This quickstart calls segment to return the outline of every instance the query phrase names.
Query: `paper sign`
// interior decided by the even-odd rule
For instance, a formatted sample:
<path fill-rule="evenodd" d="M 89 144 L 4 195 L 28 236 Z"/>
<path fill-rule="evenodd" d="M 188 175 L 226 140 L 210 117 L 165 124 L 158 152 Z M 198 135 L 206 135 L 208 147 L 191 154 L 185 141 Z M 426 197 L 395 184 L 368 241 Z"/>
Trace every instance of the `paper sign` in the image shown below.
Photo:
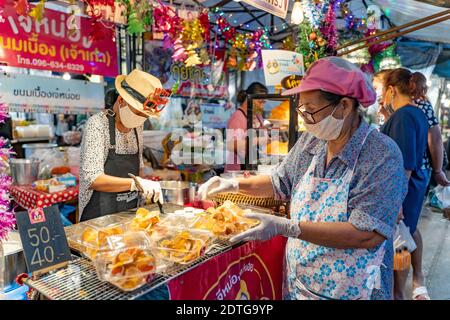
<path fill-rule="evenodd" d="M 289 2 L 288 0 L 242 0 L 245 2 L 257 8 L 270 13 L 279 17 L 283 19 L 285 19 L 287 14 Z"/>
<path fill-rule="evenodd" d="M 33 76 L 22 74 L 0 74 L 1 94 L 3 102 L 9 105 L 11 109 L 18 106 L 31 105 L 42 108 L 55 107 L 67 108 L 73 113 L 77 113 L 76 111 L 86 112 L 87 109 L 94 110 L 103 110 L 104 92 L 103 84 L 93 83 L 88 81 L 74 80 L 64 80 L 60 78 Z"/>
<path fill-rule="evenodd" d="M 286 77 L 293 75 L 303 75 L 304 71 L 303 56 L 300 54 L 292 51 L 280 50 L 262 50 L 262 55 L 264 70 L 265 82 L 267 86 L 272 86 L 281 84 L 282 80 Z"/>

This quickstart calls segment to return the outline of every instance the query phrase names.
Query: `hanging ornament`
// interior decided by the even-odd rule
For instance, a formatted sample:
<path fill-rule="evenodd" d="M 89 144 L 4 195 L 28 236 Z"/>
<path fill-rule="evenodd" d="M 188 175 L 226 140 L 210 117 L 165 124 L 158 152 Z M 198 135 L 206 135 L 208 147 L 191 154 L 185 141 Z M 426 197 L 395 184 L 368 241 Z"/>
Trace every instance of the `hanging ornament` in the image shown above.
<path fill-rule="evenodd" d="M 40 22 L 42 19 L 44 15 L 45 6 L 45 2 L 46 1 L 42 0 L 37 4 L 36 4 L 32 10 L 30 11 L 29 16 L 30 16 L 36 20 L 34 21 Z"/>
<path fill-rule="evenodd" d="M 327 47 L 327 53 L 334 54 L 336 50 L 338 42 L 338 33 L 336 27 L 336 17 L 335 13 L 336 7 L 336 0 L 330 0 L 327 13 L 324 20 L 323 24 L 320 29 L 320 30 L 326 41 Z M 321 46 L 326 45 L 318 43 Z"/>
<path fill-rule="evenodd" d="M 15 10 L 17 14 L 21 16 L 26 15 L 28 14 L 29 10 L 29 5 L 28 0 L 15 0 L 14 7 Z"/>
<path fill-rule="evenodd" d="M 292 36 L 289 36 L 283 40 L 282 44 L 282 48 L 283 50 L 294 51 L 295 49 L 295 45 Z"/>
<path fill-rule="evenodd" d="M 153 16 L 155 24 L 155 31 L 160 32 L 166 33 L 171 37 L 169 38 L 175 39 L 182 30 L 183 26 L 181 20 L 177 14 L 173 9 L 169 7 L 164 5 L 160 0 L 158 0 L 159 6 L 153 10 Z"/>
<path fill-rule="evenodd" d="M 139 34 L 145 32 L 145 28 L 144 23 L 139 17 L 136 11 L 137 10 L 131 9 L 130 13 L 128 17 L 128 26 L 127 30 L 129 34 Z"/>
<path fill-rule="evenodd" d="M 230 54 L 227 61 L 227 68 L 232 69 L 236 69 L 238 66 L 237 58 L 237 54 L 235 49 L 232 49 L 230 52 Z"/>
<path fill-rule="evenodd" d="M 184 61 L 187 59 L 188 55 L 182 43 L 181 36 L 175 40 L 174 45 L 174 52 L 172 56 L 173 61 Z"/>
<path fill-rule="evenodd" d="M 207 9 L 203 9 L 200 14 L 198 18 L 204 33 L 205 41 L 209 42 L 210 40 L 210 23 L 208 11 Z"/>
<path fill-rule="evenodd" d="M 199 55 L 201 62 L 204 65 L 209 65 L 211 61 L 207 50 L 205 49 L 207 48 L 202 48 Z"/>
<path fill-rule="evenodd" d="M 187 67 L 189 67 L 201 64 L 201 62 L 200 58 L 195 50 L 190 50 L 192 51 L 188 51 L 188 57 L 185 61 L 186 68 Z"/>

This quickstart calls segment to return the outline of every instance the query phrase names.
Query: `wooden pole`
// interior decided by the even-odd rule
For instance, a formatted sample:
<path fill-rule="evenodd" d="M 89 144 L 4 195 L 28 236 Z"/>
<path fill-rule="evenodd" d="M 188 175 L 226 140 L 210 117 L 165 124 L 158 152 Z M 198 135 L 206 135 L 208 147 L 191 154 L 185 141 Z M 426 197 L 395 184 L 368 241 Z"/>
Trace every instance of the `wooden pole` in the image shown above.
<path fill-rule="evenodd" d="M 392 34 L 377 40 L 373 42 L 367 43 L 358 47 L 338 53 L 337 56 L 342 56 L 361 49 L 393 39 L 412 32 L 419 30 L 424 28 L 438 23 L 444 21 L 449 20 L 450 16 L 446 16 L 439 19 L 431 21 L 427 23 L 420 25 L 414 27 L 403 31 L 398 33 Z"/>

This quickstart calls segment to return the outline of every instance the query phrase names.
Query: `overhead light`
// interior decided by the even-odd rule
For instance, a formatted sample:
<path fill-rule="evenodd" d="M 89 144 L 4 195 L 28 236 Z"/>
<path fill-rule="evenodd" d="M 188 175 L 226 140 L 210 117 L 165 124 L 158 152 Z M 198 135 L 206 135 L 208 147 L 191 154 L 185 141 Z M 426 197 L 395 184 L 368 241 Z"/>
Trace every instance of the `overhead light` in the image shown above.
<path fill-rule="evenodd" d="M 70 74 L 66 72 L 66 73 L 63 74 L 63 79 L 66 80 L 70 80 L 71 79 L 71 75 Z"/>
<path fill-rule="evenodd" d="M 302 23 L 304 19 L 304 13 L 300 0 L 296 0 L 294 4 L 291 16 L 291 22 L 292 24 L 296 24 L 298 25 Z"/>
<path fill-rule="evenodd" d="M 427 84 L 428 88 L 429 87 L 432 85 L 432 81 L 430 80 L 428 80 L 426 84 Z"/>
<path fill-rule="evenodd" d="M 450 89 L 450 83 L 447 84 L 447 89 Z"/>

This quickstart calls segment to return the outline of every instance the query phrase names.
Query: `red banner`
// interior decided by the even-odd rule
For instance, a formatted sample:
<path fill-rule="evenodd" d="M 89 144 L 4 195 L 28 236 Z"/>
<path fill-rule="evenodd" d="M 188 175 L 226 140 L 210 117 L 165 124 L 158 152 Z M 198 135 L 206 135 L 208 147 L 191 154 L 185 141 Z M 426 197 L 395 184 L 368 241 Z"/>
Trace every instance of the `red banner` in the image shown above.
<path fill-rule="evenodd" d="M 265 242 L 251 242 L 222 254 L 204 263 L 192 270 L 168 283 L 171 300 L 177 300 L 278 300 L 282 299 L 283 264 L 286 240 L 281 236 Z"/>
<path fill-rule="evenodd" d="M 69 18 L 69 14 L 45 8 L 43 20 L 38 21 L 27 15 L 17 15 L 12 1 L 0 0 L 0 63 L 15 67 L 50 70 L 59 72 L 84 73 L 114 77 L 118 74 L 117 51 L 116 44 L 113 39 L 91 40 L 90 36 L 92 29 L 91 23 L 88 18 L 78 16 Z M 115 25 L 109 22 L 103 22 L 104 28 L 111 28 L 115 33 Z M 34 5 L 29 5 L 31 10 Z"/>

